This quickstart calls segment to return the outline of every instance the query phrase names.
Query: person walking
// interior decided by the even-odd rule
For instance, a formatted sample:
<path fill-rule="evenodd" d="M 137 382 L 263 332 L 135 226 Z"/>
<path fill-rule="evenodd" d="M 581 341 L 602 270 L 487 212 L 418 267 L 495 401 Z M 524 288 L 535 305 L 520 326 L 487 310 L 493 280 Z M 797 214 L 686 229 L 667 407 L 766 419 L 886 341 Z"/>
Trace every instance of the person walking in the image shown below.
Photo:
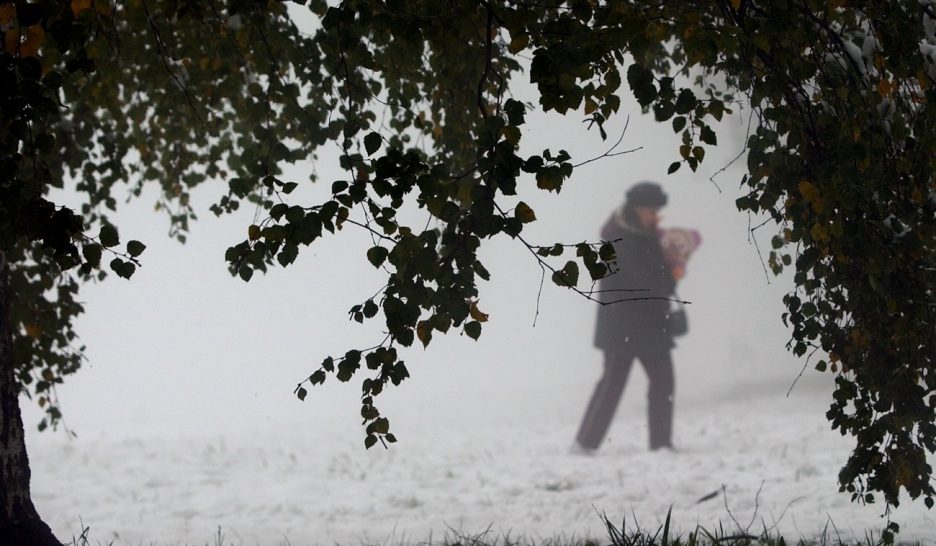
<path fill-rule="evenodd" d="M 649 446 L 651 450 L 672 449 L 674 374 L 671 351 L 674 346 L 673 333 L 668 330 L 668 318 L 676 284 L 672 267 L 668 263 L 660 242 L 659 211 L 667 202 L 667 196 L 658 184 L 651 182 L 639 182 L 626 191 L 625 204 L 614 212 L 602 229 L 601 239 L 614 242 L 618 270 L 601 280 L 599 286 L 599 306 L 594 343 L 604 354 L 604 371 L 589 401 L 573 446 L 573 453 L 591 454 L 600 446 L 616 410 L 634 361 L 639 360 L 649 379 L 648 402 Z"/>

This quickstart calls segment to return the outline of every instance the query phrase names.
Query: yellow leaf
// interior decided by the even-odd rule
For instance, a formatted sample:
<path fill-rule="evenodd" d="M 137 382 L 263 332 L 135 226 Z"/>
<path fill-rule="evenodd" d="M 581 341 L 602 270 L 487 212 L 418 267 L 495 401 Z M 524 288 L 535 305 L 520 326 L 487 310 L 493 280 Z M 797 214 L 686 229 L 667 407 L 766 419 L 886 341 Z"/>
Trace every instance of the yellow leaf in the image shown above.
<path fill-rule="evenodd" d="M 14 29 L 6 32 L 4 36 L 4 51 L 14 54 L 18 45 L 20 40 L 20 35 L 18 31 Z"/>
<path fill-rule="evenodd" d="M 894 85 L 890 80 L 886 79 L 880 79 L 877 85 L 877 93 L 883 97 L 887 97 L 892 94 Z"/>
<path fill-rule="evenodd" d="M 598 105 L 592 99 L 585 99 L 584 114 L 589 115 L 598 109 Z"/>
<path fill-rule="evenodd" d="M 473 191 L 475 184 L 473 180 L 469 179 L 464 179 L 458 182 L 458 186 L 457 197 L 459 201 L 465 205 L 471 205 L 473 202 Z"/>
<path fill-rule="evenodd" d="M 87 10 L 92 7 L 92 0 L 72 0 L 70 5 L 74 16 L 77 18 L 82 12 Z"/>
<path fill-rule="evenodd" d="M 688 39 L 692 37 L 695 33 L 697 29 L 697 25 L 693 24 L 688 26 L 683 30 L 682 35 L 684 39 Z"/>
<path fill-rule="evenodd" d="M 477 302 L 472 302 L 470 306 L 470 316 L 475 320 L 482 323 L 488 321 L 489 315 L 479 310 L 477 306 Z"/>
<path fill-rule="evenodd" d="M 15 5 L 11 2 L 0 5 L 0 27 L 5 27 L 12 23 L 16 15 L 16 10 Z"/>
<path fill-rule="evenodd" d="M 825 202 L 823 198 L 817 197 L 810 202 L 811 206 L 813 210 L 817 213 L 822 213 L 825 207 Z"/>
<path fill-rule="evenodd" d="M 530 39 L 528 35 L 522 34 L 514 38 L 513 38 L 508 46 L 508 51 L 512 54 L 518 53 L 527 47 L 529 44 Z"/>
<path fill-rule="evenodd" d="M 250 225 L 248 229 L 248 236 L 251 241 L 258 239 L 260 236 L 260 229 L 258 225 Z"/>
<path fill-rule="evenodd" d="M 820 242 L 828 239 L 828 233 L 826 228 L 818 223 L 815 223 L 812 227 L 810 231 L 813 240 Z"/>
<path fill-rule="evenodd" d="M 736 10 L 740 10 L 741 4 L 741 0 L 731 0 L 732 7 Z"/>
<path fill-rule="evenodd" d="M 508 125 L 502 128 L 502 133 L 506 140 L 512 145 L 516 146 L 521 138 L 521 132 L 516 126 Z"/>
<path fill-rule="evenodd" d="M 422 343 L 424 347 L 428 345 L 431 340 L 432 335 L 431 332 L 431 327 L 427 321 L 418 321 L 416 329 L 416 333 L 418 338 Z"/>
<path fill-rule="evenodd" d="M 536 217 L 534 211 L 525 203 L 521 201 L 516 207 L 514 213 L 515 217 L 519 219 L 523 223 L 527 223 L 535 221 Z"/>
<path fill-rule="evenodd" d="M 349 217 L 349 209 L 343 206 L 339 208 L 337 213 L 336 218 L 335 224 L 336 228 L 341 229 L 344 223 Z"/>
<path fill-rule="evenodd" d="M 27 28 L 26 36 L 26 40 L 20 44 L 20 53 L 21 57 L 38 57 L 38 51 L 44 41 L 45 36 L 44 31 L 40 25 L 33 25 Z"/>
<path fill-rule="evenodd" d="M 799 182 L 798 187 L 800 193 L 804 198 L 805 202 L 809 202 L 818 198 L 819 194 L 818 188 L 813 184 L 807 180 L 803 180 Z"/>
<path fill-rule="evenodd" d="M 41 336 L 41 329 L 37 324 L 30 323 L 25 326 L 26 333 L 28 337 L 35 339 Z"/>

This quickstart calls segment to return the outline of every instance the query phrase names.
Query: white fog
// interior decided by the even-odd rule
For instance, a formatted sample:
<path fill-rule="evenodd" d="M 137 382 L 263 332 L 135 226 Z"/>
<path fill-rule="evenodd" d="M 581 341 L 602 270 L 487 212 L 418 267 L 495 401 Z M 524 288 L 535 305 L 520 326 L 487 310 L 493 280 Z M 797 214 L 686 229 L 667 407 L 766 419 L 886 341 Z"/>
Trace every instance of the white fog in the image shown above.
<path fill-rule="evenodd" d="M 704 238 L 677 290 L 689 305 L 690 333 L 676 342 L 675 453 L 650 453 L 646 446 L 646 379 L 636 366 L 607 439 L 593 458 L 569 454 L 577 426 L 601 369 L 601 354 L 592 344 L 596 304 L 546 281 L 539 296 L 541 269 L 521 243 L 504 238 L 488 242 L 482 256 L 494 278 L 481 286 L 480 308 L 491 316 L 478 343 L 454 332 L 402 353 L 412 377 L 377 399 L 400 443 L 365 451 L 359 416 L 360 376 L 343 385 L 331 378 L 300 403 L 291 392 L 327 355 L 376 344 L 382 337 L 380 323 L 348 321 L 347 309 L 373 295 L 383 282 L 364 257 L 370 239 L 354 225 L 303 250 L 295 265 L 244 282 L 227 274 L 223 250 L 245 238 L 254 210 L 218 219 L 206 210 L 216 186 L 194 191 L 202 212 L 184 246 L 167 238 L 167 219 L 154 213 L 146 196 L 127 205 L 117 218 L 123 240 L 144 240 L 143 266 L 130 282 L 115 278 L 82 289 L 87 312 L 76 324 L 90 361 L 58 391 L 73 438 L 61 431 L 36 433 L 39 411 L 24 399 L 35 504 L 59 537 L 69 538 L 89 525 L 91 542 L 122 544 L 211 544 L 220 525 L 226 544 L 335 544 L 421 542 L 455 529 L 473 535 L 486 531 L 518 537 L 592 536 L 604 540 L 599 510 L 616 522 L 636 515 L 641 526 L 656 527 L 672 503 L 674 523 L 680 530 L 755 521 L 752 533 L 774 525 L 791 539 L 837 529 L 845 539 L 881 529 L 881 506 L 859 507 L 838 491 L 836 476 L 850 445 L 825 422 L 831 378 L 807 368 L 789 398 L 785 395 L 805 364 L 785 350 L 789 334 L 780 319 L 790 280 L 768 276 L 747 231 L 751 221 L 734 208 L 744 159 L 709 180 L 741 150 L 746 118 L 723 122 L 718 147 L 696 172 L 665 173 L 678 145 L 670 130 L 624 101 L 631 121 L 619 149 L 643 148 L 581 166 L 559 195 L 540 192 L 528 177 L 519 190 L 539 218 L 523 235 L 534 244 L 592 241 L 629 186 L 640 180 L 658 180 L 669 196 L 661 225 L 697 228 Z M 623 117 L 608 125 L 609 140 L 603 142 L 575 117 L 532 116 L 522 144 L 525 153 L 566 148 L 578 162 L 602 154 L 624 129 Z M 895 513 L 905 539 L 931 540 L 936 518 L 910 503 Z M 295 195 L 312 201 L 342 175 L 323 162 L 318 167 L 322 182 Z M 308 166 L 296 166 L 286 177 L 305 184 Z M 770 224 L 759 231 L 762 251 L 772 233 Z M 717 497 L 697 504 L 698 499 L 714 491 Z"/>

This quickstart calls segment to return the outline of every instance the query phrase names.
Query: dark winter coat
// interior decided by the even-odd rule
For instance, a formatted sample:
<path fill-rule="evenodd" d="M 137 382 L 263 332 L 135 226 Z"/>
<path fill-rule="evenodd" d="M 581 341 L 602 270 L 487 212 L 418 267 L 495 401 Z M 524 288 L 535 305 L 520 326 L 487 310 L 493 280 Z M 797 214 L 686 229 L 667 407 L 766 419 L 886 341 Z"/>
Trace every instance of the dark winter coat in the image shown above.
<path fill-rule="evenodd" d="M 602 279 L 599 284 L 599 301 L 610 302 L 623 299 L 650 297 L 671 298 L 675 290 L 675 281 L 669 268 L 665 263 L 662 250 L 656 233 L 639 230 L 629 226 L 617 212 L 605 225 L 602 231 L 602 240 L 614 241 L 618 271 Z M 674 345 L 672 336 L 666 332 L 666 320 L 671 302 L 660 299 L 650 300 L 626 301 L 599 306 L 595 337 L 595 346 L 605 351 L 643 353 L 669 350 Z M 642 289 L 637 292 L 620 291 Z"/>

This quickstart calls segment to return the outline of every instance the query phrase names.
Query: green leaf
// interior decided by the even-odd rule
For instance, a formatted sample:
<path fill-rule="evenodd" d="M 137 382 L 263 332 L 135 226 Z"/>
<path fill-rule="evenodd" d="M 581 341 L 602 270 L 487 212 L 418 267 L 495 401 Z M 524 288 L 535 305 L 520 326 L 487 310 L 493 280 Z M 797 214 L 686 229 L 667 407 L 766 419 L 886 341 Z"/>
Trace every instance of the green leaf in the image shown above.
<path fill-rule="evenodd" d="M 579 275 L 579 271 L 578 264 L 574 261 L 569 260 L 562 269 L 554 272 L 552 276 L 552 280 L 557 286 L 572 287 L 576 286 Z"/>
<path fill-rule="evenodd" d="M 146 247 L 143 243 L 135 240 L 132 240 L 127 243 L 127 252 L 131 257 L 136 257 L 142 254 Z"/>
<path fill-rule="evenodd" d="M 653 108 L 656 121 L 661 122 L 666 121 L 672 117 L 675 111 L 673 103 L 667 100 L 665 100 L 657 103 Z"/>
<path fill-rule="evenodd" d="M 304 401 L 307 395 L 307 389 L 301 387 L 297 389 L 296 394 L 300 401 Z"/>
<path fill-rule="evenodd" d="M 110 268 L 120 277 L 128 279 L 132 276 L 136 269 L 136 266 L 131 262 L 125 261 L 119 258 L 114 258 L 110 263 Z"/>
<path fill-rule="evenodd" d="M 611 242 L 604 242 L 599 249 L 599 256 L 602 261 L 607 262 L 613 262 L 616 258 L 616 254 L 614 246 Z"/>
<path fill-rule="evenodd" d="M 269 213 L 271 218 L 275 220 L 279 220 L 289 209 L 289 205 L 282 203 L 278 203 L 271 208 Z"/>
<path fill-rule="evenodd" d="M 695 108 L 697 101 L 693 92 L 689 89 L 683 88 L 678 96 L 675 106 L 676 113 L 681 114 L 687 114 Z"/>
<path fill-rule="evenodd" d="M 507 125 L 501 130 L 504 137 L 507 142 L 514 146 L 518 145 L 522 135 L 520 129 L 516 127 L 511 125 Z"/>
<path fill-rule="evenodd" d="M 372 155 L 381 147 L 382 143 L 382 138 L 380 134 L 376 132 L 369 132 L 364 138 L 364 143 L 365 149 L 368 155 Z"/>
<path fill-rule="evenodd" d="M 371 318 L 375 316 L 379 309 L 377 304 L 373 300 L 369 299 L 364 303 L 362 310 L 363 314 L 366 318 Z"/>
<path fill-rule="evenodd" d="M 508 124 L 516 127 L 525 123 L 525 113 L 526 109 L 522 102 L 512 98 L 506 100 L 504 104 L 504 109 L 508 117 Z"/>
<path fill-rule="evenodd" d="M 367 259 L 375 268 L 379 268 L 384 262 L 388 256 L 390 252 L 384 247 L 378 246 L 374 246 L 367 251 Z"/>
<path fill-rule="evenodd" d="M 388 434 L 389 430 L 389 420 L 384 417 L 380 417 L 375 420 L 373 424 L 373 428 L 374 432 L 380 435 Z"/>
<path fill-rule="evenodd" d="M 472 267 L 476 274 L 484 280 L 489 281 L 491 276 L 489 272 L 480 261 L 476 260 L 472 265 Z"/>
<path fill-rule="evenodd" d="M 634 63 L 628 68 L 627 75 L 627 81 L 639 104 L 643 107 L 648 106 L 657 96 L 657 90 L 653 82 L 653 76 L 651 72 L 638 63 Z"/>
<path fill-rule="evenodd" d="M 700 140 L 705 143 L 713 146 L 717 145 L 717 137 L 715 133 L 708 125 L 704 125 L 701 129 L 700 136 Z"/>
<path fill-rule="evenodd" d="M 113 247 L 119 244 L 119 236 L 116 228 L 108 224 L 106 224 L 101 227 L 99 235 L 99 240 L 104 247 Z"/>
<path fill-rule="evenodd" d="M 92 266 L 95 267 L 99 266 L 102 255 L 102 248 L 100 245 L 93 243 L 87 243 L 82 248 L 82 254 L 87 262 Z"/>
<path fill-rule="evenodd" d="M 464 330 L 466 334 L 474 340 L 478 340 L 481 334 L 482 326 L 480 322 L 472 320 L 468 322 L 464 325 Z"/>
<path fill-rule="evenodd" d="M 376 435 L 372 434 L 368 434 L 365 438 L 364 443 L 366 449 L 370 449 L 372 447 L 377 443 L 378 439 Z"/>
<path fill-rule="evenodd" d="M 289 242 L 283 245 L 282 249 L 277 256 L 277 260 L 281 266 L 286 267 L 294 262 L 298 255 L 298 246 L 294 243 Z"/>
<path fill-rule="evenodd" d="M 687 121 L 686 117 L 682 116 L 678 116 L 673 118 L 672 123 L 672 127 L 675 134 L 681 131 L 685 128 Z"/>
<path fill-rule="evenodd" d="M 680 169 L 682 163 L 678 161 L 675 161 L 670 164 L 667 170 L 667 174 L 672 174 L 679 170 L 679 167 Z"/>
<path fill-rule="evenodd" d="M 35 140 L 35 144 L 36 148 L 44 152 L 49 152 L 54 148 L 55 144 L 55 140 L 54 136 L 48 133 L 42 133 L 37 136 Z"/>

